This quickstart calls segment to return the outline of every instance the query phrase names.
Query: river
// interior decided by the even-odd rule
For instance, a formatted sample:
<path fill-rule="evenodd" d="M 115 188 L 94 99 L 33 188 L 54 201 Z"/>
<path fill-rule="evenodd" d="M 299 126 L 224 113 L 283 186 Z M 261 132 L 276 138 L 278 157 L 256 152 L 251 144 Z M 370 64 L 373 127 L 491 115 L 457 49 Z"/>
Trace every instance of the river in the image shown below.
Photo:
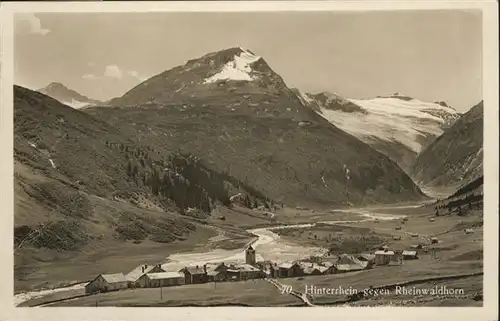
<path fill-rule="evenodd" d="M 310 257 L 324 254 L 326 249 L 315 247 L 302 245 L 283 240 L 278 234 L 272 230 L 288 228 L 306 228 L 314 226 L 316 224 L 343 224 L 363 221 L 380 220 L 388 220 L 401 219 L 405 215 L 386 214 L 381 212 L 384 208 L 359 208 L 357 209 L 335 210 L 339 212 L 348 213 L 353 215 L 353 220 L 323 221 L 315 223 L 288 225 L 283 225 L 247 230 L 256 236 L 255 240 L 252 244 L 256 252 L 257 261 L 270 260 L 277 262 L 293 261 Z M 173 254 L 166 258 L 166 263 L 162 264 L 162 268 L 168 271 L 177 271 L 186 266 L 193 266 L 197 265 L 201 266 L 206 263 L 221 262 L 232 263 L 240 263 L 245 261 L 245 249 L 230 250 L 216 249 L 208 252 L 198 252 Z M 16 294 L 14 298 L 15 305 L 31 299 L 42 297 L 52 293 L 80 289 L 85 287 L 86 283 L 82 283 L 71 286 L 53 289 L 28 292 Z M 397 207 L 385 207 L 390 209 L 401 208 L 415 208 L 421 205 L 409 205 Z"/>

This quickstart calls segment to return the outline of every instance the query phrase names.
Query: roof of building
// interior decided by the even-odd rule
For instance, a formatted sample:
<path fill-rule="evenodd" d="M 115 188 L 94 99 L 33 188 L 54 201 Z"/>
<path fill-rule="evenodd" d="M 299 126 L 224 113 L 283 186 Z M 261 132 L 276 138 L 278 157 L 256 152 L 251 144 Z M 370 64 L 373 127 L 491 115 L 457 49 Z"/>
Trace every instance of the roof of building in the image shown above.
<path fill-rule="evenodd" d="M 393 255 L 395 254 L 394 251 L 386 251 L 381 250 L 377 251 L 373 254 L 378 255 Z"/>
<path fill-rule="evenodd" d="M 188 273 L 192 275 L 205 274 L 204 268 L 199 266 L 188 266 L 183 269 L 183 271 L 187 271 Z"/>
<path fill-rule="evenodd" d="M 317 265 L 315 268 L 317 269 L 322 273 L 328 270 L 330 268 L 327 266 Z"/>
<path fill-rule="evenodd" d="M 412 256 L 416 256 L 417 255 L 417 251 L 405 250 L 402 253 L 402 255 Z"/>
<path fill-rule="evenodd" d="M 343 271 L 360 270 L 364 269 L 364 267 L 357 264 L 336 264 L 335 267 L 338 270 Z"/>
<path fill-rule="evenodd" d="M 225 263 L 223 262 L 220 262 L 216 263 L 207 263 L 206 265 L 207 273 L 213 271 L 219 270 L 220 268 L 225 266 Z"/>
<path fill-rule="evenodd" d="M 318 271 L 319 273 L 319 271 L 316 267 L 308 266 L 309 267 L 305 267 L 303 270 L 304 273 L 307 274 L 311 274 L 316 271 Z"/>
<path fill-rule="evenodd" d="M 207 275 L 210 276 L 215 276 L 223 272 L 224 271 L 220 271 L 212 270 L 211 271 L 207 271 Z"/>
<path fill-rule="evenodd" d="M 156 265 L 148 265 L 142 264 L 144 265 L 139 265 L 126 275 L 127 280 L 130 281 L 136 281 L 142 276 L 145 274 L 147 274 L 152 271 L 155 267 L 159 267 Z M 144 271 L 143 269 L 144 267 Z"/>
<path fill-rule="evenodd" d="M 375 259 L 375 255 L 373 254 L 368 254 L 362 253 L 364 254 L 360 254 L 359 257 L 364 259 L 370 261 L 374 259 Z"/>
<path fill-rule="evenodd" d="M 156 273 L 149 273 L 145 275 L 150 279 L 163 279 L 180 278 L 184 278 L 184 276 L 182 273 L 176 272 L 160 272 Z"/>
<path fill-rule="evenodd" d="M 353 255 L 349 254 L 341 254 L 338 258 L 337 264 L 351 264 L 358 265 L 362 262 L 360 260 Z"/>
<path fill-rule="evenodd" d="M 249 272 L 256 271 L 260 271 L 259 269 L 249 264 L 241 264 L 236 266 L 236 268 L 239 270 Z"/>
<path fill-rule="evenodd" d="M 288 269 L 295 265 L 295 263 L 287 262 L 283 262 L 279 264 L 278 265 L 279 268 L 283 268 Z"/>
<path fill-rule="evenodd" d="M 127 282 L 127 279 L 123 273 L 117 273 L 113 274 L 101 274 L 100 276 L 108 283 L 112 283 Z"/>

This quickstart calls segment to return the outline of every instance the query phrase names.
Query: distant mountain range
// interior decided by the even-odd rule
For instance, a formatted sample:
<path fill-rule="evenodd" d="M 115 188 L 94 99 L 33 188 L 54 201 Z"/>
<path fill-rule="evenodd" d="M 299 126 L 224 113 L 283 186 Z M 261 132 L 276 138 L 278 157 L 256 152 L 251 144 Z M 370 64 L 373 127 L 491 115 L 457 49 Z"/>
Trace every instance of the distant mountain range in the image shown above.
<path fill-rule="evenodd" d="M 246 49 L 231 48 L 226 50 L 210 53 L 154 76 L 133 88 L 122 96 L 111 100 L 109 104 L 117 108 L 91 108 L 86 111 L 100 119 L 108 119 L 114 125 L 135 132 L 138 138 L 152 143 L 165 150 L 181 149 L 204 157 L 220 170 L 227 170 L 233 175 L 260 190 L 270 197 L 290 204 L 313 203 L 336 204 L 354 204 L 378 202 L 390 202 L 406 199 L 417 199 L 422 197 L 421 191 L 401 169 L 384 155 L 330 123 L 311 109 L 304 106 L 299 98 L 271 68 L 263 58 Z"/>
<path fill-rule="evenodd" d="M 304 105 L 311 108 L 334 125 L 358 138 L 389 157 L 399 164 L 401 168 L 408 172 L 420 151 L 424 149 L 447 128 L 461 116 L 458 112 L 443 102 L 424 102 L 414 98 L 398 94 L 386 97 L 379 97 L 371 99 L 349 99 L 333 93 L 325 92 L 314 94 L 308 94 L 295 90 L 296 94 Z"/>
<path fill-rule="evenodd" d="M 54 82 L 45 87 L 38 90 L 40 92 L 55 99 L 64 104 L 77 109 L 91 105 L 100 104 L 100 101 L 86 97 L 60 83 Z"/>

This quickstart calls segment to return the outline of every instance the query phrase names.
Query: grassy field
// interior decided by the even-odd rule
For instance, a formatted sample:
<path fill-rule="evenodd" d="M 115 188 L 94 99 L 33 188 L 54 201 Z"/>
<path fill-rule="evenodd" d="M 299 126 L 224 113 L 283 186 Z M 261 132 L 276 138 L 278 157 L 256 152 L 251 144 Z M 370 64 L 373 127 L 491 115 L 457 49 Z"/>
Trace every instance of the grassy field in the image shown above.
<path fill-rule="evenodd" d="M 212 283 L 163 288 L 162 295 L 160 288 L 140 289 L 134 289 L 116 292 L 100 294 L 54 304 L 49 306 L 61 307 L 75 306 L 84 307 L 96 306 L 96 301 L 98 306 L 117 306 L 121 307 L 142 306 L 203 306 L 226 305 L 263 306 L 292 306 L 301 305 L 302 301 L 290 295 L 283 295 L 272 285 L 264 280 L 248 281 L 219 283 L 215 285 Z"/>
<path fill-rule="evenodd" d="M 157 264 L 163 262 L 169 254 L 178 253 L 202 248 L 206 246 L 209 238 L 215 235 L 214 231 L 200 228 L 185 240 L 164 244 L 148 241 L 137 244 L 130 241 L 128 242 L 103 245 L 97 248 L 85 249 L 74 254 L 70 257 L 68 253 L 60 257 L 55 257 L 57 254 L 38 251 L 31 254 L 35 258 L 49 257 L 52 259 L 45 261 L 34 261 L 32 265 L 26 264 L 23 269 L 29 269 L 31 273 L 15 283 L 17 290 L 48 288 L 60 286 L 80 281 L 88 281 L 103 273 L 126 273 L 142 263 Z"/>

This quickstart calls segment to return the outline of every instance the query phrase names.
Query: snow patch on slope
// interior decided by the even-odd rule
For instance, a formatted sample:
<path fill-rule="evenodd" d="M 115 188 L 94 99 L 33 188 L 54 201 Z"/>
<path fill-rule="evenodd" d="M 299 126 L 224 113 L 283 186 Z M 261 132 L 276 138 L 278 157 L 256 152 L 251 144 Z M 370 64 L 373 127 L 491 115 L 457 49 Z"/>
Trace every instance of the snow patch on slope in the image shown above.
<path fill-rule="evenodd" d="M 247 50 L 243 49 L 239 55 L 235 55 L 232 61 L 226 63 L 220 72 L 204 80 L 204 83 L 212 83 L 216 82 L 220 80 L 228 80 L 251 81 L 255 79 L 250 74 L 252 71 L 251 64 L 262 58 L 253 54 Z"/>
<path fill-rule="evenodd" d="M 380 139 L 390 142 L 395 142 L 403 144 L 413 151 L 417 153 L 421 151 L 423 147 L 420 142 L 420 138 L 425 138 L 431 135 L 437 137 L 443 133 L 443 127 L 445 120 L 427 112 L 429 110 L 439 110 L 446 114 L 450 114 L 455 119 L 460 117 L 454 109 L 436 104 L 423 102 L 415 99 L 407 101 L 395 98 L 376 98 L 367 100 L 349 99 L 347 100 L 365 109 L 368 114 L 354 113 L 348 113 L 341 111 L 322 108 L 320 115 L 341 129 L 351 134 L 368 143 L 373 139 Z"/>
<path fill-rule="evenodd" d="M 74 99 L 73 98 L 71 102 L 66 101 L 62 101 L 63 104 L 67 105 L 76 109 L 78 109 L 86 106 L 90 104 L 87 102 L 82 102 Z"/>

